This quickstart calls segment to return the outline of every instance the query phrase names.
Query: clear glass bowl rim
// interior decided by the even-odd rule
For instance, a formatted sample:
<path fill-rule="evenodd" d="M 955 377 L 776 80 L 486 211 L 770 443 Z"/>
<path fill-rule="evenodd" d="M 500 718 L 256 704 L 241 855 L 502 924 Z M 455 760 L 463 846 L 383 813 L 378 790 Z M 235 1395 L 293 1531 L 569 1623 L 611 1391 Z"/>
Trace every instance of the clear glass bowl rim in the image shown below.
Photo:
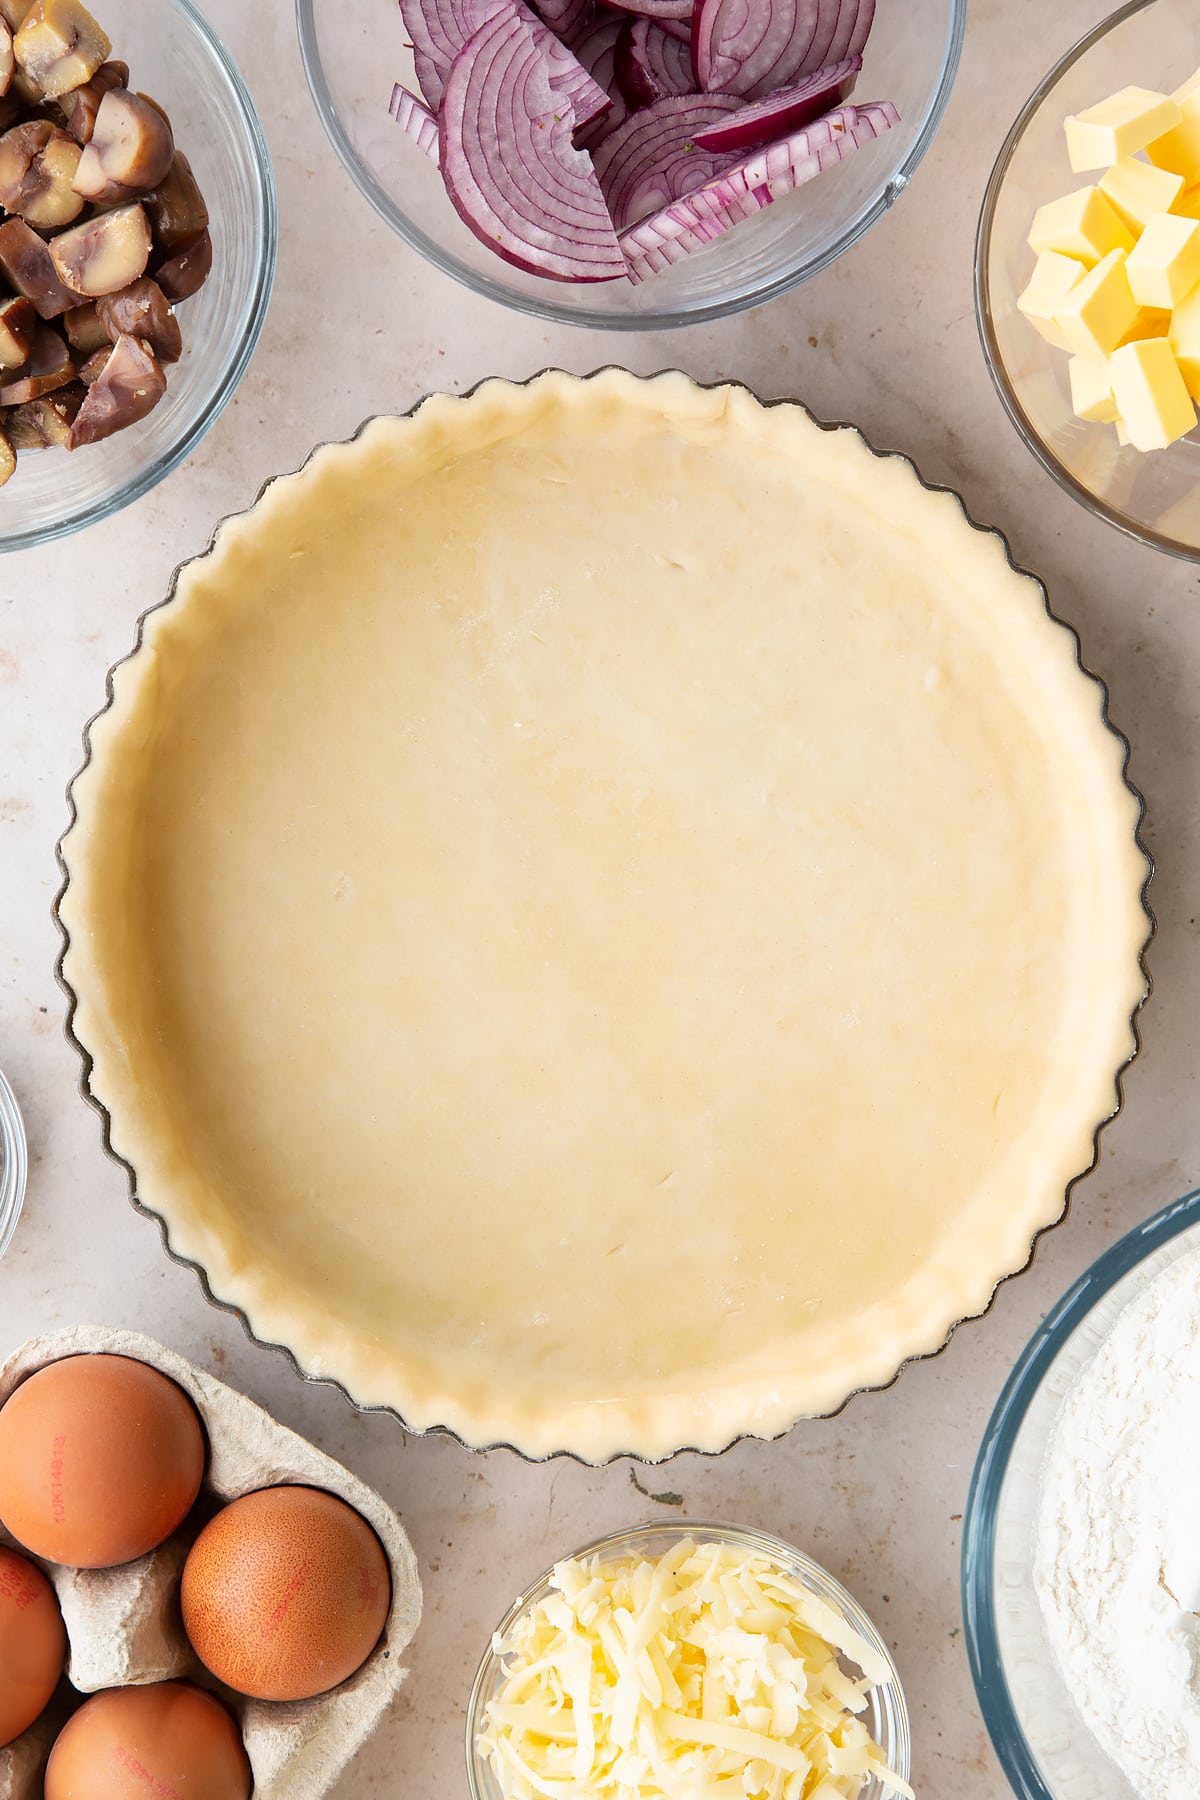
<path fill-rule="evenodd" d="M 1059 1353 L 1093 1308 L 1141 1262 L 1200 1221 L 1199 1188 L 1168 1205 L 1104 1252 L 1046 1315 L 1013 1368 L 988 1423 L 974 1469 L 964 1516 L 962 1559 L 962 1602 L 967 1650 L 978 1703 L 1001 1766 L 1019 1800 L 1056 1800 L 1042 1777 L 1013 1705 L 998 1643 L 993 1592 L 993 1564 L 1000 1497 L 1011 1456 L 1029 1408 Z"/>
<path fill-rule="evenodd" d="M 26 1134 L 20 1109 L 14 1093 L 4 1074 L 0 1070 L 0 1259 L 4 1256 L 13 1236 L 21 1213 L 26 1187 L 28 1158 Z"/>
<path fill-rule="evenodd" d="M 276 271 L 278 239 L 278 210 L 273 168 L 266 139 L 246 83 L 220 36 L 193 0 L 168 0 L 209 49 L 229 85 L 230 96 L 253 153 L 263 218 L 256 286 L 251 310 L 218 389 L 167 453 L 142 468 L 97 504 L 79 507 L 44 525 L 0 534 L 0 553 L 29 549 L 67 536 L 79 529 L 106 520 L 144 496 L 169 475 L 191 454 L 224 410 L 239 385 L 257 345 L 266 318 Z"/>
<path fill-rule="evenodd" d="M 462 264 L 409 221 L 361 162 L 342 125 L 323 67 L 317 43 L 315 0 L 296 0 L 297 27 L 305 75 L 322 125 L 339 158 L 357 188 L 391 228 L 443 272 L 484 298 L 495 300 L 525 314 L 560 323 L 612 331 L 664 330 L 721 319 L 766 303 L 822 272 L 858 241 L 904 191 L 934 139 L 954 88 L 965 34 L 968 0 L 951 0 L 952 14 L 945 55 L 925 124 L 906 157 L 868 207 L 853 218 L 832 244 L 805 266 L 787 271 L 750 294 L 714 301 L 693 310 L 648 311 L 631 314 L 570 308 L 508 289 Z"/>
<path fill-rule="evenodd" d="M 1031 453 L 1066 493 L 1130 538 L 1187 561 L 1200 561 L 1200 551 L 1140 524 L 1093 494 L 1058 460 L 1027 417 L 1009 379 L 993 326 L 988 264 L 994 220 L 1000 193 L 1029 121 L 1066 73 L 1103 38 L 1130 18 L 1156 4 L 1156 0 L 1130 0 L 1095 26 L 1058 60 L 1031 95 L 1007 135 L 989 179 L 982 204 L 975 243 L 974 296 L 977 327 L 988 370 L 999 397 L 1017 433 Z"/>
<path fill-rule="evenodd" d="M 858 1631 L 886 1661 L 898 1729 L 896 1744 L 891 1747 L 892 1767 L 906 1781 L 911 1775 L 911 1724 L 901 1680 L 890 1648 L 872 1620 L 852 1594 L 818 1562 L 789 1542 L 759 1529 L 723 1522 L 685 1519 L 647 1521 L 609 1533 L 557 1558 L 557 1562 L 616 1554 L 662 1538 L 731 1543 L 759 1553 L 802 1576 L 812 1575 Z M 466 1711 L 465 1744 L 470 1800 L 487 1800 L 477 1747 L 478 1725 L 490 1676 L 499 1659 L 489 1643 L 477 1670 Z M 525 1608 L 548 1591 L 555 1564 L 551 1565 L 514 1601 L 493 1633 L 503 1639 Z"/>

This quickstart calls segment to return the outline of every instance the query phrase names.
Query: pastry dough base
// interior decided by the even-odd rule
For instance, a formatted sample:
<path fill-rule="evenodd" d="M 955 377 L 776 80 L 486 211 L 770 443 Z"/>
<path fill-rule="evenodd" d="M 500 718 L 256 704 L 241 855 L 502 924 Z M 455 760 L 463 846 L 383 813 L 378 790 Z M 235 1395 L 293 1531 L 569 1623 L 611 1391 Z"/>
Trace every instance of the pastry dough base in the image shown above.
<path fill-rule="evenodd" d="M 740 391 L 610 371 L 584 382 L 558 374 L 427 402 L 409 420 L 380 419 L 276 484 L 180 574 L 174 602 L 150 615 L 77 781 L 62 917 L 92 1086 L 144 1200 L 261 1337 L 288 1343 L 307 1372 L 338 1377 L 358 1401 L 534 1454 L 711 1449 L 828 1410 L 939 1343 L 1027 1258 L 1115 1103 L 1114 1072 L 1133 1053 L 1146 871 L 1120 744 L 1036 582 L 1012 572 L 998 538 L 969 526 L 955 498 L 923 489 L 908 464 Z"/>

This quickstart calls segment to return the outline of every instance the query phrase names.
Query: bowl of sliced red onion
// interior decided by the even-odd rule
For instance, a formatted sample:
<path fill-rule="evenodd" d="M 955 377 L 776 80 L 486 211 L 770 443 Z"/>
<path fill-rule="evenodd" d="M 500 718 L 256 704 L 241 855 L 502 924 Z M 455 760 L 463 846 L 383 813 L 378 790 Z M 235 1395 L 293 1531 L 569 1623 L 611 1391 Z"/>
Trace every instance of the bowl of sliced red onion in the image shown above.
<path fill-rule="evenodd" d="M 296 0 L 301 46 L 311 91 L 330 140 L 362 192 L 402 237 L 472 289 L 530 314 L 611 329 L 666 328 L 723 316 L 776 296 L 824 268 L 859 238 L 901 195 L 936 131 L 957 69 L 967 0 L 622 0 L 621 7 L 598 0 Z"/>

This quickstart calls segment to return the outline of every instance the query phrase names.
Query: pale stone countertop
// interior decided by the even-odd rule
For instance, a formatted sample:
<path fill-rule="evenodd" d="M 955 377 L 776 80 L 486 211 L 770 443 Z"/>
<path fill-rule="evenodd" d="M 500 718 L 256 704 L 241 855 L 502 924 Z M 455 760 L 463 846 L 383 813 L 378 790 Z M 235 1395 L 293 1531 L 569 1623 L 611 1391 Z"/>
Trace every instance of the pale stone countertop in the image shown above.
<path fill-rule="evenodd" d="M 1002 1290 L 988 1319 L 964 1327 L 939 1359 L 909 1369 L 893 1391 L 855 1401 L 840 1419 L 800 1426 L 780 1443 L 746 1443 L 716 1461 L 684 1455 L 646 1479 L 650 1489 L 678 1491 L 689 1514 L 753 1522 L 809 1549 L 855 1591 L 894 1645 L 914 1714 L 917 1784 L 924 1795 L 1000 1800 L 1007 1790 L 975 1706 L 959 1625 L 959 1522 L 978 1438 L 1007 1371 L 1043 1312 L 1113 1237 L 1187 1189 L 1200 1173 L 1197 1036 L 1200 1031 L 1200 568 L 1135 547 L 1058 491 L 1021 446 L 994 396 L 976 339 L 971 299 L 972 236 L 986 175 L 1010 121 L 1048 65 L 1108 8 L 1099 0 L 972 0 L 963 68 L 938 141 L 897 208 L 829 272 L 767 308 L 685 333 L 616 337 L 548 327 L 473 298 L 394 238 L 353 191 L 322 134 L 303 81 L 290 5 L 208 1 L 259 102 L 275 159 L 283 216 L 279 279 L 263 342 L 237 399 L 189 464 L 122 516 L 56 547 L 0 560 L 0 1061 L 25 1107 L 33 1160 L 25 1215 L 0 1273 L 0 1356 L 34 1333 L 85 1321 L 138 1326 L 240 1387 L 379 1487 L 406 1518 L 424 1569 L 427 1607 L 402 1700 L 335 1791 L 342 1797 L 463 1794 L 462 1711 L 476 1660 L 504 1606 L 555 1554 L 657 1509 L 634 1490 L 628 1461 L 594 1472 L 564 1460 L 540 1467 L 408 1436 L 386 1418 L 356 1416 L 337 1392 L 302 1385 L 283 1358 L 248 1344 L 236 1322 L 206 1306 L 194 1277 L 167 1262 L 155 1228 L 126 1205 L 124 1175 L 103 1156 L 97 1119 L 77 1096 L 78 1061 L 62 1036 L 63 1001 L 54 981 L 54 843 L 65 822 L 64 787 L 79 761 L 81 724 L 102 703 L 105 668 L 131 645 L 135 613 L 161 595 L 175 561 L 202 548 L 217 517 L 247 504 L 266 475 L 295 466 L 312 442 L 345 435 L 368 413 L 408 407 L 424 390 L 465 387 L 490 372 L 523 376 L 552 361 L 577 371 L 618 360 L 643 373 L 674 363 L 703 380 L 734 375 L 767 395 L 800 395 L 820 415 L 856 420 L 876 442 L 909 450 L 927 477 L 959 487 L 976 517 L 1006 529 L 1018 560 L 1046 577 L 1056 608 L 1079 627 L 1086 661 L 1111 684 L 1113 717 L 1133 741 L 1132 775 L 1148 797 L 1147 839 L 1159 865 L 1151 897 L 1159 922 L 1143 1053 L 1127 1080 L 1127 1108 L 1105 1137 L 1101 1169 L 1077 1191 L 1072 1219 L 1042 1243 L 1034 1270 Z M 356 274 L 345 331 L 343 271 Z"/>

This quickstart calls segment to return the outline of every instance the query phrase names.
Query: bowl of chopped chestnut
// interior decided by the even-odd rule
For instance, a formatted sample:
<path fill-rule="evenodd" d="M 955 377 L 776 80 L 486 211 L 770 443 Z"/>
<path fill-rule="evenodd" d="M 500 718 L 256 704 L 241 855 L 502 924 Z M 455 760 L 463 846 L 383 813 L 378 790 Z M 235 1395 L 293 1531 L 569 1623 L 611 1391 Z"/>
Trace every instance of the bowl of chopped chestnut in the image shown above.
<path fill-rule="evenodd" d="M 107 517 L 149 490 L 193 450 L 235 391 L 261 332 L 274 273 L 277 230 L 274 186 L 266 144 L 249 95 L 228 53 L 191 0 L 8 0 L 0 0 L 0 551 L 29 547 Z"/>

